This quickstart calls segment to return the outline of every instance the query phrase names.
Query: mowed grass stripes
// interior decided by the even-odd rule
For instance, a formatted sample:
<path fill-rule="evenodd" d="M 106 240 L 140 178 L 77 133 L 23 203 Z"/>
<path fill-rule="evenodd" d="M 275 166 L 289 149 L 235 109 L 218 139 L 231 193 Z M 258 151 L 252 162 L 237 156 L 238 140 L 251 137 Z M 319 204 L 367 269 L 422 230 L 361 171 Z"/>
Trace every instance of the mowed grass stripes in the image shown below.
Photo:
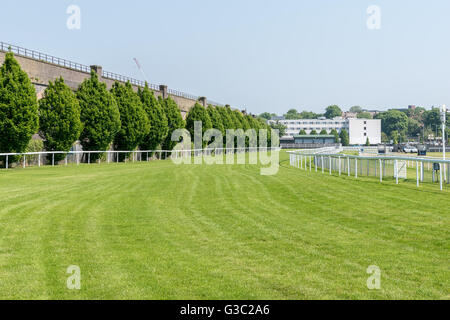
<path fill-rule="evenodd" d="M 258 165 L 177 166 L 168 161 L 145 163 L 32 168 L 0 171 L 0 299 L 350 299 L 449 299 L 450 191 L 440 192 L 437 186 L 424 185 L 419 189 L 408 183 L 397 186 L 391 181 L 381 184 L 374 178 L 336 177 L 289 168 L 283 153 L 279 173 L 274 176 L 261 176 Z M 81 267 L 81 290 L 70 290 L 66 288 L 67 268 L 70 264 Z M 368 290 L 366 269 L 371 265 L 379 266 L 382 273 L 380 290 Z"/>

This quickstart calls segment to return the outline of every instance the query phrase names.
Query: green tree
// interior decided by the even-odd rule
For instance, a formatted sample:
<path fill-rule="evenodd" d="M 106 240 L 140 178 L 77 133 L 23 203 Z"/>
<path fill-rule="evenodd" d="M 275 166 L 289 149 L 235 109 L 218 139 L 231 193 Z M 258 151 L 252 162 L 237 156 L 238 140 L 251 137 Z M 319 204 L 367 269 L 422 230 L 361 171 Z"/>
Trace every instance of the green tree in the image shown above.
<path fill-rule="evenodd" d="M 390 137 L 393 142 L 393 144 L 398 144 L 400 139 L 400 135 L 398 131 L 397 130 L 393 130 L 392 132 L 391 130 Z"/>
<path fill-rule="evenodd" d="M 166 150 L 172 150 L 178 142 L 172 140 L 172 134 L 175 130 L 185 128 L 185 122 L 183 119 L 179 108 L 175 101 L 170 97 L 163 99 L 159 96 L 159 101 L 162 106 L 168 121 L 168 134 L 163 143 L 163 148 Z"/>
<path fill-rule="evenodd" d="M 306 131 L 303 129 L 301 131 L 300 129 L 299 135 L 307 135 Z"/>
<path fill-rule="evenodd" d="M 357 114 L 357 118 L 360 119 L 371 119 L 373 118 L 371 113 L 367 112 L 361 112 Z"/>
<path fill-rule="evenodd" d="M 328 132 L 324 129 L 322 129 L 319 134 L 322 135 L 328 135 Z"/>
<path fill-rule="evenodd" d="M 433 108 L 433 109 L 425 111 L 423 115 L 423 119 L 424 125 L 430 127 L 435 128 L 441 126 L 440 110 L 437 108 Z"/>
<path fill-rule="evenodd" d="M 277 114 L 265 112 L 261 114 L 258 116 L 264 119 L 269 120 L 270 120 L 278 115 L 275 115 Z"/>
<path fill-rule="evenodd" d="M 75 142 L 80 136 L 82 129 L 82 124 L 80 118 L 81 111 L 79 103 L 73 91 L 65 84 L 63 78 L 58 78 L 54 83 L 50 82 L 44 93 L 44 97 L 39 101 L 40 125 L 40 133 L 44 140 L 44 146 L 47 151 L 69 151 Z M 65 158 L 65 154 L 55 154 L 55 160 L 59 161 Z"/>
<path fill-rule="evenodd" d="M 80 105 L 81 111 L 80 117 L 83 125 L 83 130 L 80 136 L 80 140 L 84 150 L 97 150 L 102 151 L 108 149 L 119 131 L 121 126 L 120 113 L 116 102 L 113 96 L 107 89 L 105 83 L 99 82 L 97 74 L 91 71 L 91 77 L 83 81 L 76 94 Z M 91 154 L 91 160 L 97 160 L 101 155 L 96 154 Z"/>
<path fill-rule="evenodd" d="M 407 128 L 407 118 L 406 114 L 400 111 L 396 110 L 389 110 L 389 111 L 378 114 L 376 118 L 382 120 L 382 131 L 386 133 L 389 137 L 391 135 L 392 131 L 405 132 Z"/>
<path fill-rule="evenodd" d="M 234 110 L 235 115 L 241 125 L 238 129 L 243 129 L 244 132 L 249 129 L 250 129 L 250 127 L 247 121 L 242 112 L 238 110 Z"/>
<path fill-rule="evenodd" d="M 224 127 L 222 118 L 220 113 L 218 109 L 218 107 L 215 107 L 211 105 L 210 104 L 207 108 L 207 111 L 211 120 L 212 128 L 219 130 L 222 134 L 222 136 L 225 136 L 226 132 L 225 131 L 225 127 Z"/>
<path fill-rule="evenodd" d="M 312 130 L 310 133 L 310 135 L 317 135 L 317 131 L 316 130 Z"/>
<path fill-rule="evenodd" d="M 226 132 L 227 129 L 234 129 L 234 123 L 232 118 L 231 118 L 229 113 L 227 109 L 229 108 L 225 107 L 216 107 L 217 110 L 220 115 L 225 132 Z"/>
<path fill-rule="evenodd" d="M 349 144 L 349 137 L 348 132 L 344 129 L 342 129 L 340 133 L 340 137 L 341 143 L 343 146 L 348 146 Z"/>
<path fill-rule="evenodd" d="M 279 136 L 281 137 L 285 136 L 287 128 L 287 127 L 282 124 L 278 122 L 274 123 L 271 123 L 269 128 L 268 130 L 272 129 L 279 130 Z M 263 127 L 262 129 L 264 129 Z"/>
<path fill-rule="evenodd" d="M 332 129 L 330 133 L 332 135 L 335 137 L 335 143 L 339 143 L 339 134 L 337 130 L 336 129 Z"/>
<path fill-rule="evenodd" d="M 20 153 L 25 151 L 31 138 L 38 130 L 39 121 L 38 110 L 38 105 L 36 97 L 35 89 L 27 75 L 21 68 L 11 52 L 7 52 L 5 57 L 5 61 L 0 69 L 0 152 L 9 153 Z M 10 158 L 11 162 L 17 159 Z"/>
<path fill-rule="evenodd" d="M 322 115 L 307 111 L 302 111 L 299 115 L 299 119 L 316 119 L 320 117 Z"/>
<path fill-rule="evenodd" d="M 153 92 L 149 88 L 146 82 L 144 89 L 138 88 L 138 94 L 139 96 L 150 123 L 150 129 L 148 134 L 144 137 L 140 147 L 145 150 L 155 150 L 162 144 L 168 133 L 168 121 L 164 111 L 158 100 L 155 96 Z"/>
<path fill-rule="evenodd" d="M 421 133 L 421 127 L 420 122 L 412 118 L 408 118 L 407 121 L 407 135 L 410 137 L 412 137 L 416 138 L 417 136 L 417 135 Z"/>
<path fill-rule="evenodd" d="M 195 122 L 200 121 L 202 124 L 202 138 L 204 133 L 208 130 L 212 128 L 212 123 L 207 110 L 201 105 L 197 103 L 190 109 L 190 110 L 186 118 L 186 129 L 190 132 L 192 140 L 193 138 L 194 140 L 194 126 Z"/>
<path fill-rule="evenodd" d="M 367 136 L 366 143 L 365 145 L 367 146 L 370 146 L 370 142 L 368 137 Z"/>
<path fill-rule="evenodd" d="M 349 111 L 352 113 L 358 113 L 356 114 L 363 112 L 363 109 L 359 106 L 354 106 L 352 107 L 351 107 Z"/>
<path fill-rule="evenodd" d="M 326 108 L 326 111 L 324 116 L 328 119 L 332 119 L 336 117 L 341 117 L 342 115 L 342 110 L 338 107 L 340 106 L 335 105 L 331 105 Z"/>
<path fill-rule="evenodd" d="M 150 130 L 150 123 L 139 96 L 134 92 L 130 82 L 128 82 L 124 85 L 116 81 L 112 87 L 111 92 L 116 100 L 120 115 L 121 123 L 121 127 L 114 140 L 114 144 L 115 150 L 127 151 L 135 150 L 141 143 L 148 134 Z M 121 153 L 120 157 L 122 161 L 128 154 Z"/>
<path fill-rule="evenodd" d="M 290 109 L 284 116 L 285 119 L 291 120 L 300 119 L 300 116 L 297 110 L 295 109 Z"/>

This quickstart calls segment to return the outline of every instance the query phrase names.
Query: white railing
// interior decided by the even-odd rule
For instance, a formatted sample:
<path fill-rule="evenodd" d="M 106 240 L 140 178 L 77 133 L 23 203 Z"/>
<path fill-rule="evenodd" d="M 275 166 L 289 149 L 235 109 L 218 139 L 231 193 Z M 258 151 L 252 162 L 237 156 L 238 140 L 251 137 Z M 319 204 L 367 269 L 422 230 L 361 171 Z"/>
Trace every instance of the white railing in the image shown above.
<path fill-rule="evenodd" d="M 53 166 L 60 163 L 66 165 L 73 163 L 79 165 L 83 163 L 89 164 L 94 163 L 91 158 L 95 159 L 95 163 L 100 163 L 104 162 L 108 163 L 121 162 L 137 162 L 166 159 L 171 158 L 209 156 L 215 155 L 234 154 L 250 152 L 256 152 L 279 151 L 280 148 L 249 147 L 245 148 L 214 148 L 183 150 L 146 150 L 124 151 L 116 151 L 112 150 L 106 151 L 49 151 L 37 152 L 15 153 L 0 153 L 0 164 L 3 160 L 3 168 L 7 169 L 11 168 L 10 160 L 14 157 L 19 157 L 20 161 L 13 162 L 24 168 L 32 166 L 44 166 L 47 162 Z M 62 161 L 55 161 L 55 155 L 65 155 Z M 121 160 L 121 154 L 123 157 Z"/>
<path fill-rule="evenodd" d="M 308 152 L 300 151 L 288 151 L 290 158 L 290 166 L 302 169 L 316 172 L 321 170 L 324 174 L 326 170 L 330 175 L 334 174 L 352 176 L 356 178 L 363 176 L 379 178 L 381 183 L 385 179 L 393 177 L 398 185 L 401 179 L 408 180 L 408 176 L 415 175 L 416 184 L 419 188 L 420 183 L 427 182 L 435 183 L 439 181 L 440 187 L 442 191 L 444 183 L 450 184 L 450 160 L 439 159 L 420 157 L 396 156 L 389 155 L 385 156 L 358 156 L 354 155 Z"/>

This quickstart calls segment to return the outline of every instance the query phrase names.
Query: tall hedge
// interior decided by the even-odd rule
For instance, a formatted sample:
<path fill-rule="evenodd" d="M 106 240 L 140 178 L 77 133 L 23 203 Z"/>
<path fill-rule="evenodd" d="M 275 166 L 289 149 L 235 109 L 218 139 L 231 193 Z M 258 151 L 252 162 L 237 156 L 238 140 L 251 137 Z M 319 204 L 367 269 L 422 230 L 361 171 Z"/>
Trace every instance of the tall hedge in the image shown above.
<path fill-rule="evenodd" d="M 145 136 L 141 144 L 141 149 L 148 150 L 155 150 L 162 144 L 168 133 L 168 121 L 163 109 L 157 98 L 154 95 L 153 91 L 150 90 L 147 83 L 146 84 L 142 91 L 139 87 L 138 93 L 146 113 L 150 122 L 150 129 L 149 133 Z"/>
<path fill-rule="evenodd" d="M 83 124 L 83 130 L 80 136 L 81 143 L 84 150 L 97 150 L 102 151 L 108 149 L 119 131 L 121 126 L 120 113 L 116 102 L 113 96 L 106 88 L 106 84 L 99 82 L 97 75 L 91 71 L 91 77 L 83 81 L 77 92 L 77 97 L 79 101 L 81 109 L 81 120 Z M 91 160 L 97 160 L 100 155 L 91 154 Z"/>
<path fill-rule="evenodd" d="M 219 112 L 218 107 L 215 107 L 211 105 L 210 104 L 207 108 L 207 111 L 211 120 L 212 127 L 215 129 L 219 130 L 222 134 L 224 137 L 225 133 L 225 129 L 221 115 Z"/>
<path fill-rule="evenodd" d="M 121 125 L 120 129 L 116 135 L 114 141 L 114 150 L 129 151 L 135 150 L 138 146 L 148 134 L 150 130 L 150 124 L 148 118 L 141 101 L 138 95 L 134 91 L 129 81 L 124 85 L 116 81 L 112 87 L 111 92 L 116 100 L 120 115 Z M 121 152 L 120 157 L 122 161 L 125 158 L 127 154 Z"/>
<path fill-rule="evenodd" d="M 178 142 L 171 141 L 171 137 L 174 130 L 181 129 L 185 127 L 185 123 L 181 115 L 179 107 L 173 99 L 169 97 L 165 99 L 159 97 L 158 99 L 163 108 L 168 121 L 168 133 L 167 137 L 163 140 L 163 149 L 168 150 L 172 150 Z"/>
<path fill-rule="evenodd" d="M 220 115 L 225 132 L 229 129 L 234 129 L 234 125 L 235 125 L 233 121 L 234 118 L 232 119 L 227 109 L 229 108 L 225 107 L 216 107 L 218 112 Z"/>
<path fill-rule="evenodd" d="M 194 136 L 194 124 L 197 120 L 198 121 L 202 122 L 202 136 L 207 130 L 212 128 L 212 124 L 208 111 L 204 107 L 197 103 L 190 109 L 190 110 L 186 118 L 186 128 L 190 133 L 193 140 Z"/>
<path fill-rule="evenodd" d="M 0 152 L 9 153 L 20 153 L 25 151 L 31 138 L 38 130 L 39 121 L 38 118 L 38 106 L 35 89 L 26 73 L 23 71 L 12 53 L 8 52 L 6 55 L 5 60 L 0 70 Z"/>
<path fill-rule="evenodd" d="M 54 83 L 50 82 L 44 93 L 44 97 L 39 102 L 39 110 L 40 116 L 39 120 L 40 128 L 40 134 L 44 139 L 44 146 L 47 151 L 69 151 L 74 143 L 80 136 L 82 129 L 82 124 L 80 118 L 81 109 L 76 96 L 70 88 L 65 84 L 63 78 L 58 78 Z M 64 159 L 65 155 L 61 154 L 55 154 L 55 160 L 58 161 Z"/>
<path fill-rule="evenodd" d="M 349 144 L 349 136 L 348 132 L 344 129 L 342 129 L 339 136 L 340 136 L 341 144 L 344 146 L 348 146 Z"/>

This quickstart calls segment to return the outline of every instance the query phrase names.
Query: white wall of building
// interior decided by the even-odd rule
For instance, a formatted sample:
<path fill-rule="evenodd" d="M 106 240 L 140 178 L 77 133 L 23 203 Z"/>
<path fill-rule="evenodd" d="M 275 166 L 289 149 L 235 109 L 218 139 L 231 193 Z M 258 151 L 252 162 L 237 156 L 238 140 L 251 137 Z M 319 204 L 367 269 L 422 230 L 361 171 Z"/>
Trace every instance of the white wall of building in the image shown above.
<path fill-rule="evenodd" d="M 339 118 L 334 119 L 311 119 L 289 120 L 279 120 L 278 122 L 282 124 L 287 127 L 286 133 L 285 137 L 293 137 L 294 135 L 298 135 L 301 130 L 305 130 L 308 135 L 313 130 L 317 131 L 319 134 L 322 130 L 326 130 L 328 134 L 334 129 L 340 132 L 344 127 L 348 132 L 348 124 L 347 120 Z"/>
<path fill-rule="evenodd" d="M 369 137 L 370 144 L 381 144 L 381 119 L 348 119 L 349 123 L 349 138 L 350 144 L 355 145 L 364 145 Z"/>
<path fill-rule="evenodd" d="M 299 134 L 300 130 L 305 130 L 308 135 L 313 129 L 319 134 L 322 130 L 326 130 L 328 134 L 334 129 L 339 132 L 344 128 L 349 134 L 350 144 L 357 145 L 361 145 L 365 144 L 368 136 L 370 144 L 377 144 L 381 143 L 381 120 L 377 119 L 350 119 L 337 118 L 333 119 L 311 119 L 289 120 L 279 120 L 278 122 L 287 127 L 285 137 L 292 137 Z M 273 123 L 277 121 L 269 121 Z"/>

